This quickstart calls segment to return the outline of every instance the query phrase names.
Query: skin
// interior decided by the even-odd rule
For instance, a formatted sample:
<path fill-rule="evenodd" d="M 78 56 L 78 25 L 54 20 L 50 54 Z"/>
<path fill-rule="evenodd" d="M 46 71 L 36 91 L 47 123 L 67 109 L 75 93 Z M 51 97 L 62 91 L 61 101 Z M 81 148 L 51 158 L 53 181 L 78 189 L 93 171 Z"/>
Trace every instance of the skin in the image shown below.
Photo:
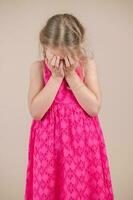
<path fill-rule="evenodd" d="M 77 65 L 78 59 L 73 59 L 69 53 L 65 54 L 58 50 L 47 48 L 46 53 L 47 58 L 46 61 L 52 73 L 46 85 L 44 85 L 43 78 L 43 72 L 42 74 L 43 66 L 41 61 L 37 61 L 33 62 L 30 68 L 30 76 L 28 92 L 28 105 L 31 116 L 36 120 L 40 120 L 50 107 L 57 93 L 62 82 L 63 78 L 65 78 L 74 95 L 81 106 L 90 116 L 95 116 L 99 113 L 101 105 L 101 91 L 99 82 L 98 77 L 97 68 L 94 59 L 88 60 L 85 70 L 85 78 L 83 82 L 77 74 L 75 70 Z M 80 87 L 81 85 L 82 83 L 82 87 Z M 64 61 L 61 60 L 64 59 Z"/>

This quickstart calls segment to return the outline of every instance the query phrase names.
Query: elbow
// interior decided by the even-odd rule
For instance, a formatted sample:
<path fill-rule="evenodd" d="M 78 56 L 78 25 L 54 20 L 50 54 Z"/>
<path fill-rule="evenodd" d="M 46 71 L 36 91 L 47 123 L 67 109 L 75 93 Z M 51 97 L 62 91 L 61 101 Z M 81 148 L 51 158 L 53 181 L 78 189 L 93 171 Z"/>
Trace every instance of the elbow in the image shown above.
<path fill-rule="evenodd" d="M 35 112 L 34 111 L 30 109 L 30 113 L 31 117 L 35 120 L 41 120 L 42 118 L 42 117 L 39 113 Z"/>
<path fill-rule="evenodd" d="M 32 113 L 30 113 L 32 118 L 35 120 L 41 120 L 42 118 L 42 116 L 36 114 L 31 112 Z"/>
<path fill-rule="evenodd" d="M 37 112 L 37 110 L 34 106 L 33 108 L 33 104 L 30 104 L 29 106 L 29 110 L 31 117 L 35 120 L 41 120 L 42 118 L 42 113 Z"/>
<path fill-rule="evenodd" d="M 32 115 L 32 118 L 35 120 L 41 120 L 43 118 L 41 117 L 36 115 Z"/>
<path fill-rule="evenodd" d="M 92 110 L 93 111 L 89 114 L 93 117 L 94 116 L 97 116 L 99 114 L 101 106 L 101 103 L 97 103 Z"/>

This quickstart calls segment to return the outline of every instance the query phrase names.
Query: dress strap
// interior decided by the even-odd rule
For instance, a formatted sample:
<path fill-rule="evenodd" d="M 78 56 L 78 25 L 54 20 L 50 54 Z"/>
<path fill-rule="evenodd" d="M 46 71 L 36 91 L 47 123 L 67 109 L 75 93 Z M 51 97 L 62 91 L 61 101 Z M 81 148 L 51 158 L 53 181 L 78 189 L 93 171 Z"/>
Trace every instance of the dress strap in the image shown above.
<path fill-rule="evenodd" d="M 50 77 L 51 76 L 51 72 L 49 68 L 48 69 L 48 65 L 45 59 L 42 60 L 43 66 L 43 72 L 44 82 L 46 83 Z"/>
<path fill-rule="evenodd" d="M 42 69 L 43 75 L 44 83 L 46 83 L 46 73 L 47 67 L 46 69 L 45 59 L 43 59 L 42 62 Z"/>
<path fill-rule="evenodd" d="M 44 59 L 43 60 L 44 66 L 44 70 L 43 68 L 44 72 L 50 71 L 48 72 L 51 72 L 49 68 L 48 67 L 47 61 Z"/>
<path fill-rule="evenodd" d="M 82 81 L 84 81 L 85 76 L 84 72 L 84 68 L 80 65 L 76 68 L 76 70 Z"/>

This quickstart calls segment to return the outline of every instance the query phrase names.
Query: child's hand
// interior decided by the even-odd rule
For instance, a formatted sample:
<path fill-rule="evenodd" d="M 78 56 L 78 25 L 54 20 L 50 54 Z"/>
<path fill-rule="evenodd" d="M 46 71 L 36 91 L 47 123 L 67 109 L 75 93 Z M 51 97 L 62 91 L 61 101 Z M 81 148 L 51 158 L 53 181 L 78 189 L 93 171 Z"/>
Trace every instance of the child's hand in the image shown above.
<path fill-rule="evenodd" d="M 61 60 L 59 56 L 52 55 L 52 57 L 48 62 L 47 60 L 48 64 L 48 68 L 49 67 L 51 71 L 53 76 L 55 77 L 59 77 L 64 78 L 65 73 L 64 75 L 63 65 L 64 65 L 62 60 Z"/>
<path fill-rule="evenodd" d="M 73 59 L 69 54 L 69 56 L 65 56 L 64 59 L 64 65 L 63 66 L 65 77 L 72 73 L 76 68 L 78 63 L 77 60 Z"/>

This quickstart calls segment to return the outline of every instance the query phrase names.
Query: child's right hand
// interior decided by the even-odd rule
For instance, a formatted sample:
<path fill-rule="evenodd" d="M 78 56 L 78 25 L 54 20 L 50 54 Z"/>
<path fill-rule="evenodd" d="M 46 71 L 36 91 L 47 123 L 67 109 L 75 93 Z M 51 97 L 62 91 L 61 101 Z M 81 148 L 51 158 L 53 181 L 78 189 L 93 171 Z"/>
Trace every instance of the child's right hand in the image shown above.
<path fill-rule="evenodd" d="M 47 59 L 48 66 L 51 71 L 52 74 L 55 78 L 58 77 L 64 78 L 65 74 L 64 75 L 63 65 L 64 67 L 63 60 L 62 62 L 59 56 L 52 55 L 52 56 L 49 60 Z"/>

